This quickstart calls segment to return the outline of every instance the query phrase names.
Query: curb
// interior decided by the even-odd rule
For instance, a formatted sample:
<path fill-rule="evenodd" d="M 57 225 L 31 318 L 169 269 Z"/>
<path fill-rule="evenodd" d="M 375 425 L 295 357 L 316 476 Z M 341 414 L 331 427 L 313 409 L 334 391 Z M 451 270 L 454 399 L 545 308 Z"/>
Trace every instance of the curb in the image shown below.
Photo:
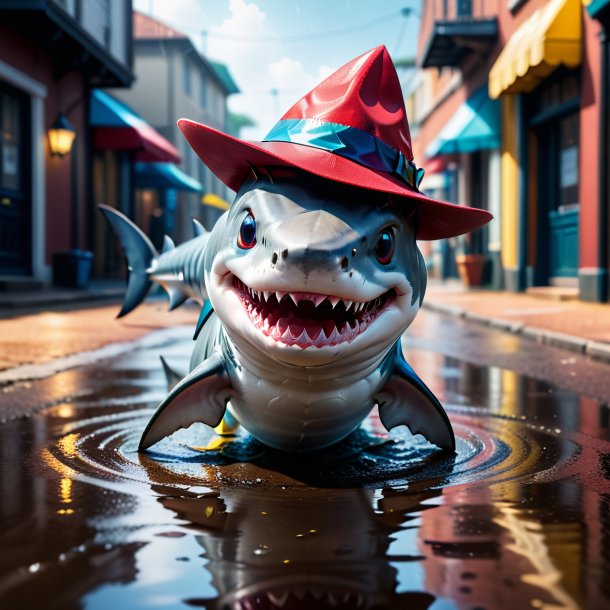
<path fill-rule="evenodd" d="M 441 302 L 423 302 L 423 308 L 439 313 L 467 320 L 482 325 L 488 326 L 517 335 L 542 344 L 550 345 L 585 355 L 595 359 L 610 363 L 610 343 L 601 342 L 559 332 L 526 325 L 521 322 L 495 318 L 468 311 L 458 306 L 442 304 Z"/>

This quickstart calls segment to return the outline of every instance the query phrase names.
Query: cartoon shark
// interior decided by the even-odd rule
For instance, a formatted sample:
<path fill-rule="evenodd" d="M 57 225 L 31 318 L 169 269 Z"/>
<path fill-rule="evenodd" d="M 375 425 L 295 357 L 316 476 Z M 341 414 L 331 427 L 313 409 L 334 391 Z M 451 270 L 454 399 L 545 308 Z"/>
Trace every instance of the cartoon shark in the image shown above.
<path fill-rule="evenodd" d="M 103 212 L 120 239 L 128 259 L 130 278 L 122 316 L 139 304 L 154 281 L 168 290 L 171 308 L 189 297 L 205 302 L 198 325 L 189 374 L 171 390 L 144 431 L 139 448 L 144 450 L 168 435 L 195 422 L 218 426 L 227 410 L 258 440 L 280 450 L 305 451 L 326 447 L 348 436 L 377 404 L 381 421 L 388 430 L 403 424 L 446 451 L 456 448 L 451 425 L 440 403 L 405 361 L 398 341 L 420 308 L 426 285 L 426 269 L 415 240 L 451 236 L 483 225 L 491 218 L 487 212 L 432 200 L 418 190 L 422 172 L 413 164 L 408 126 L 397 75 L 385 47 L 380 47 L 348 63 L 297 103 L 261 143 L 245 142 L 184 119 L 178 123 L 190 144 L 213 172 L 238 193 L 234 202 L 211 230 L 174 249 L 170 239 L 159 256 L 143 233 L 121 214 L 105 206 Z"/>

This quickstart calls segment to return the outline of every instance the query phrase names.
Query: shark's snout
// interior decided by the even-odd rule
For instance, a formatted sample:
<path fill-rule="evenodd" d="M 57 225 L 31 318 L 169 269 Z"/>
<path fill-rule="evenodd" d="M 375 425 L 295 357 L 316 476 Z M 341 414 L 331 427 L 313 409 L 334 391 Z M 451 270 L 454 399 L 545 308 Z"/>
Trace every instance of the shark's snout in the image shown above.
<path fill-rule="evenodd" d="M 275 226 L 268 239 L 270 262 L 276 268 L 286 265 L 297 267 L 306 273 L 323 268 L 329 271 L 348 271 L 354 259 L 362 248 L 362 240 L 359 233 L 338 217 L 324 210 L 303 212 Z"/>

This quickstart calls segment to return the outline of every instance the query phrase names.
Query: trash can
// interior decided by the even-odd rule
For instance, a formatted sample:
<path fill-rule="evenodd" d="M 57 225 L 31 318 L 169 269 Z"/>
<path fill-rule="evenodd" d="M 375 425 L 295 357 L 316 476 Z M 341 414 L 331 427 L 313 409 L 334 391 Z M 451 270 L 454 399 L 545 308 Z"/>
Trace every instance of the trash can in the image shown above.
<path fill-rule="evenodd" d="M 91 272 L 93 253 L 76 249 L 68 251 L 56 253 L 53 257 L 53 282 L 57 286 L 76 288 L 87 288 L 88 286 Z"/>

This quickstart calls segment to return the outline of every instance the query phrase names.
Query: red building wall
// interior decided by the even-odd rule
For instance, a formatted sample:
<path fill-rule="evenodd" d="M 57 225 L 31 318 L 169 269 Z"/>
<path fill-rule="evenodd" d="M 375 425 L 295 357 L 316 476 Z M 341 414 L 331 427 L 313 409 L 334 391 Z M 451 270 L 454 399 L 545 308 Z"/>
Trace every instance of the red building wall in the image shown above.
<path fill-rule="evenodd" d="M 579 252 L 580 256 L 579 267 L 598 267 L 598 248 L 599 186 L 598 182 L 599 172 L 598 164 L 600 131 L 601 59 L 599 34 L 601 30 L 600 24 L 585 13 L 583 20 L 583 52 L 581 77 L 580 150 L 579 168 L 580 172 L 580 229 Z"/>

